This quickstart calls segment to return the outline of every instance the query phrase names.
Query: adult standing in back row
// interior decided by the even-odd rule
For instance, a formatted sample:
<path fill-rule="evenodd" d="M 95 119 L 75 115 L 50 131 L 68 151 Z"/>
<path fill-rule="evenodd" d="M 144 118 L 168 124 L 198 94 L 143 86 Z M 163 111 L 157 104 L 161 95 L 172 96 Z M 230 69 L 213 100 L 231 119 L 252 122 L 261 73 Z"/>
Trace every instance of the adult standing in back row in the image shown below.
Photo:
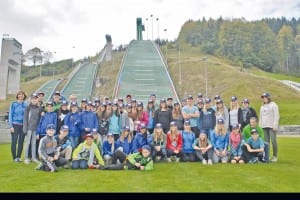
<path fill-rule="evenodd" d="M 11 135 L 11 151 L 13 159 L 16 162 L 21 162 L 21 156 L 23 148 L 23 144 L 25 136 L 25 135 L 23 131 L 23 125 L 24 113 L 27 106 L 27 104 L 25 101 L 27 96 L 24 91 L 19 91 L 16 95 L 16 101 L 12 102 L 9 109 L 9 124 Z"/>
<path fill-rule="evenodd" d="M 265 92 L 261 96 L 263 103 L 260 109 L 259 126 L 263 128 L 264 134 L 264 138 L 267 143 L 270 143 L 270 139 L 271 139 L 273 151 L 273 156 L 271 160 L 269 161 L 273 162 L 277 162 L 277 155 L 278 151 L 277 140 L 277 132 L 279 125 L 279 120 L 280 118 L 278 106 L 275 102 L 272 101 L 269 93 Z M 270 144 L 269 147 L 270 149 Z"/>
<path fill-rule="evenodd" d="M 200 115 L 199 110 L 195 105 L 194 107 L 193 97 L 192 95 L 188 95 L 187 100 L 187 105 L 185 105 L 182 109 L 182 115 L 184 119 L 184 120 L 188 120 L 190 121 L 190 125 L 192 132 L 194 132 L 196 138 L 198 138 L 200 133 L 200 130 L 198 128 L 197 120 L 199 120 Z"/>

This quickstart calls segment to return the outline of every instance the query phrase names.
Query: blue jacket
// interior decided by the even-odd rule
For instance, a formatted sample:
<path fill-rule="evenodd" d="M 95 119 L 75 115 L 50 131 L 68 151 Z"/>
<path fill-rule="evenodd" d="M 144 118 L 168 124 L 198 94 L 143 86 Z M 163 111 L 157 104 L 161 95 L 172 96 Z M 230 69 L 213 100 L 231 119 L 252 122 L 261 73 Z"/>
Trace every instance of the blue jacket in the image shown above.
<path fill-rule="evenodd" d="M 27 106 L 27 103 L 25 101 L 21 102 L 19 102 L 15 101 L 11 103 L 9 111 L 9 124 L 10 128 L 14 126 L 12 125 L 15 124 L 23 125 L 23 123 L 24 113 Z"/>
<path fill-rule="evenodd" d="M 37 132 L 36 134 L 40 136 L 41 138 L 41 136 L 45 136 L 46 134 L 46 128 L 48 124 L 54 124 L 56 128 L 57 126 L 57 113 L 55 112 L 46 112 L 41 118 L 39 124 L 37 128 Z M 57 134 L 56 132 L 55 134 Z"/>
<path fill-rule="evenodd" d="M 214 150 L 218 149 L 222 149 L 222 150 L 226 149 L 226 150 L 228 149 L 229 139 L 229 133 L 227 132 L 224 136 L 220 135 L 217 135 L 214 130 L 213 133 L 211 136 L 212 136 L 211 140 Z"/>
<path fill-rule="evenodd" d="M 190 132 L 182 131 L 183 146 L 182 149 L 183 153 L 190 153 L 194 152 L 193 146 L 195 139 L 195 134 L 192 132 Z"/>
<path fill-rule="evenodd" d="M 133 140 L 133 148 L 132 146 L 133 153 L 139 152 L 139 151 L 142 147 L 143 146 L 147 144 L 148 145 L 150 145 L 152 142 L 152 137 L 151 135 L 147 133 L 147 135 L 145 138 L 144 135 L 139 132 L 137 132 Z"/>
<path fill-rule="evenodd" d="M 115 151 L 116 151 L 119 146 L 118 146 L 117 142 L 114 142 L 114 149 L 112 152 L 112 144 L 111 144 L 107 142 L 109 141 L 105 140 L 102 147 L 103 151 L 101 152 L 103 152 L 103 156 L 106 155 L 110 155 L 111 157 L 114 152 Z"/>
<path fill-rule="evenodd" d="M 91 111 L 84 111 L 80 113 L 81 119 L 81 129 L 83 132 L 85 128 L 89 128 L 91 132 L 93 130 L 91 129 L 96 129 L 98 132 L 98 121 L 97 117 L 95 113 Z"/>
<path fill-rule="evenodd" d="M 211 109 L 213 108 L 208 108 L 206 112 L 202 110 L 200 114 L 201 124 L 201 128 L 204 129 L 214 129 L 216 122 L 215 110 Z"/>
<path fill-rule="evenodd" d="M 128 138 L 127 136 L 122 143 L 120 140 L 120 138 L 118 139 L 116 143 L 118 144 L 118 147 L 122 147 L 123 148 L 123 152 L 127 155 L 130 155 L 128 154 L 132 153 L 133 141 L 132 139 L 131 143 L 129 143 Z"/>
<path fill-rule="evenodd" d="M 80 136 L 81 128 L 81 118 L 79 112 L 73 113 L 69 112 L 66 116 L 64 120 L 64 124 L 68 126 L 69 128 L 69 136 L 72 137 L 78 137 Z"/>
<path fill-rule="evenodd" d="M 110 118 L 109 124 L 109 128 L 108 132 L 111 133 L 119 135 L 121 131 L 121 122 L 120 117 L 118 117 L 114 112 Z"/>

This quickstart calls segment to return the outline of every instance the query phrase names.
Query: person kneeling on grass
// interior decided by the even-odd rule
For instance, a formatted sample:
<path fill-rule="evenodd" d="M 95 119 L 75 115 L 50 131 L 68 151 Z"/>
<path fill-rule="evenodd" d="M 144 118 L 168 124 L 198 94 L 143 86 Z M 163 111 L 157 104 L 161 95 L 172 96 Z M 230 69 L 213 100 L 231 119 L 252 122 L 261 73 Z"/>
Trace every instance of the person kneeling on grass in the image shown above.
<path fill-rule="evenodd" d="M 88 168 L 93 169 L 101 167 L 99 166 L 104 166 L 104 162 L 100 154 L 100 152 L 97 146 L 94 142 L 94 140 L 93 135 L 89 133 L 85 135 L 85 141 L 80 144 L 79 145 L 73 152 L 72 157 L 72 169 L 86 169 Z M 98 164 L 94 164 L 94 157 L 96 157 Z"/>
<path fill-rule="evenodd" d="M 251 137 L 245 144 L 242 148 L 243 153 L 243 157 L 244 157 L 246 162 L 249 163 L 256 163 L 259 161 L 263 161 L 264 148 L 264 144 L 263 140 L 259 137 L 258 132 L 255 128 L 251 130 Z"/>
<path fill-rule="evenodd" d="M 57 142 L 54 136 L 56 130 L 56 126 L 53 124 L 48 124 L 46 128 L 46 131 L 47 135 L 41 139 L 40 143 L 39 144 L 38 153 L 40 158 L 42 162 L 35 168 L 38 170 L 42 170 L 46 171 L 55 172 L 57 171 L 57 167 L 66 165 L 68 161 L 64 158 L 60 156 L 59 149 L 57 145 Z"/>
<path fill-rule="evenodd" d="M 141 150 L 141 152 L 139 152 L 131 154 L 126 158 L 126 156 L 125 154 L 120 154 L 120 156 L 125 156 L 125 158 L 120 158 L 121 161 L 126 160 L 122 163 L 118 164 L 113 164 L 104 166 L 100 166 L 99 169 L 112 170 L 143 170 L 147 171 L 149 170 L 153 170 L 153 161 L 151 157 L 151 147 L 148 145 L 144 145 Z"/>

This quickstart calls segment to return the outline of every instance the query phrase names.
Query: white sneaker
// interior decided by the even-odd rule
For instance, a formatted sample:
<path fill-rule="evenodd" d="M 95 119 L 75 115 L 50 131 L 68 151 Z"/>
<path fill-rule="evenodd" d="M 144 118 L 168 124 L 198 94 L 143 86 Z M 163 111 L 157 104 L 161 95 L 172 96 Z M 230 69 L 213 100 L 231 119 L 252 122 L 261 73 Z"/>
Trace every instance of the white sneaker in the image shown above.
<path fill-rule="evenodd" d="M 158 161 L 162 160 L 161 159 L 161 156 L 156 156 L 155 160 Z"/>
<path fill-rule="evenodd" d="M 170 162 L 172 161 L 171 158 L 167 158 L 167 161 Z"/>
<path fill-rule="evenodd" d="M 36 159 L 32 159 L 32 162 L 39 163 L 40 163 L 40 161 Z"/>
<path fill-rule="evenodd" d="M 24 162 L 26 164 L 30 164 L 30 160 L 29 159 L 25 159 Z"/>
<path fill-rule="evenodd" d="M 212 160 L 210 158 L 208 161 L 209 166 L 210 165 L 212 165 Z"/>
<path fill-rule="evenodd" d="M 175 162 L 179 162 L 180 160 L 180 158 L 176 157 L 175 160 Z"/>
<path fill-rule="evenodd" d="M 203 166 L 204 165 L 208 164 L 207 163 L 207 162 L 204 158 L 202 161 Z"/>
<path fill-rule="evenodd" d="M 273 156 L 271 160 L 269 161 L 273 162 L 277 162 L 277 157 Z"/>

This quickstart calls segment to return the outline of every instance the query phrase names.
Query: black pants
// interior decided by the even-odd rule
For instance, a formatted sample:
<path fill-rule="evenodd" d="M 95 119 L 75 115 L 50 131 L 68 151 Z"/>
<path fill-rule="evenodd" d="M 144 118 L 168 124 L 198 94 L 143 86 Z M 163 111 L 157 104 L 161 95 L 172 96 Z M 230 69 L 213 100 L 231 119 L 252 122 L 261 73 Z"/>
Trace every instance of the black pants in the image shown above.
<path fill-rule="evenodd" d="M 25 137 L 25 134 L 23 132 L 23 125 L 21 125 L 13 124 L 14 132 L 15 133 L 11 133 L 11 151 L 13 159 L 17 158 L 21 158 L 21 156 L 23 149 L 23 145 Z"/>

